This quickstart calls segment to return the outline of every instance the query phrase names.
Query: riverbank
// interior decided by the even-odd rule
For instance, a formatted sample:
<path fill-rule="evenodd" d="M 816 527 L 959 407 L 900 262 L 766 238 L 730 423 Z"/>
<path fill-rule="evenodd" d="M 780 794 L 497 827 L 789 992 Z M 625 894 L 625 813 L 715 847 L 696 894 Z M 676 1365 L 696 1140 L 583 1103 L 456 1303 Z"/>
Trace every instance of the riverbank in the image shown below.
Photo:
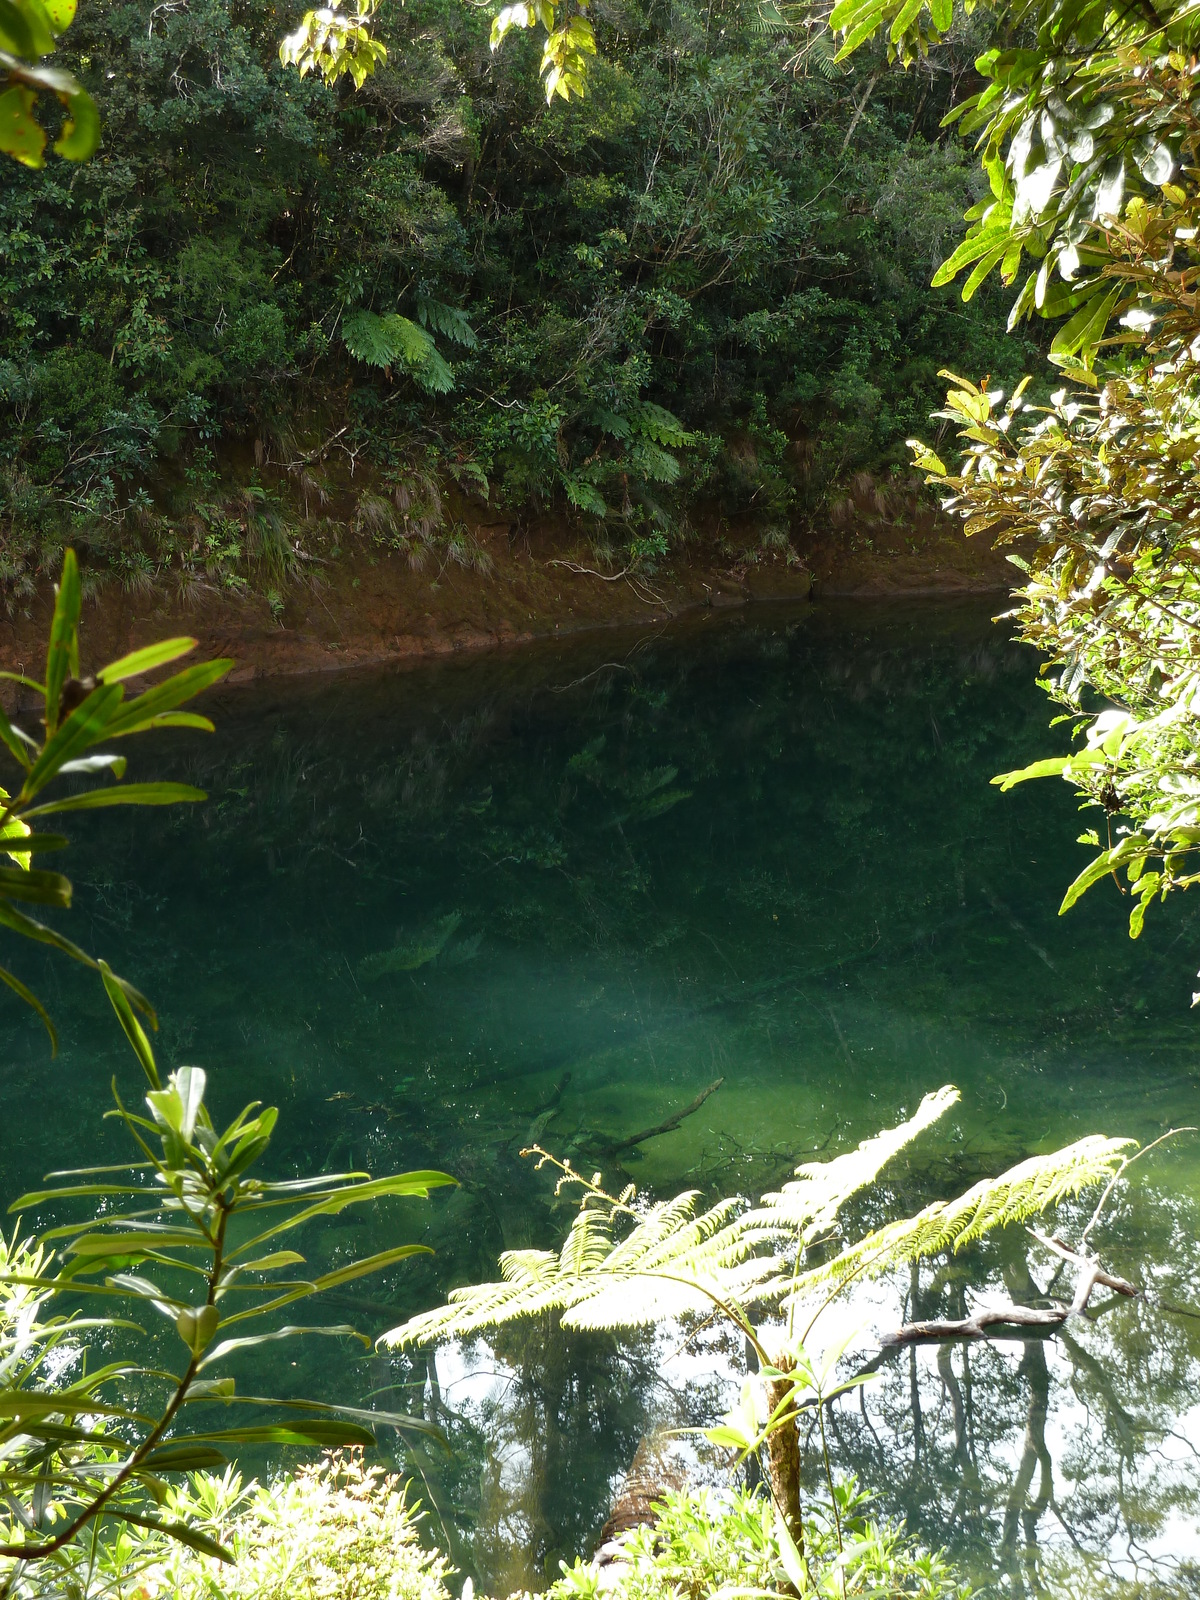
<path fill-rule="evenodd" d="M 549 530 L 513 538 L 507 527 L 477 530 L 479 555 L 473 568 L 448 563 L 415 572 L 402 555 L 367 551 L 329 563 L 313 563 L 308 581 L 291 585 L 276 612 L 262 599 L 191 582 L 187 589 L 129 593 L 113 582 L 101 584 L 84 604 L 84 643 L 93 664 L 164 636 L 185 633 L 197 636 L 203 655 L 231 655 L 237 662 L 232 681 L 333 670 L 493 649 L 600 628 L 661 621 L 704 608 L 727 608 L 764 600 L 907 597 L 1004 590 L 1011 568 L 986 546 L 964 539 L 954 525 L 915 538 L 904 529 L 831 536 L 804 552 L 803 564 L 774 556 L 755 563 L 732 562 L 716 542 L 696 545 L 672 563 L 651 573 L 606 574 L 589 566 L 585 553 L 569 559 Z M 47 592 L 25 613 L 0 626 L 0 667 L 30 672 L 41 659 L 52 598 Z"/>

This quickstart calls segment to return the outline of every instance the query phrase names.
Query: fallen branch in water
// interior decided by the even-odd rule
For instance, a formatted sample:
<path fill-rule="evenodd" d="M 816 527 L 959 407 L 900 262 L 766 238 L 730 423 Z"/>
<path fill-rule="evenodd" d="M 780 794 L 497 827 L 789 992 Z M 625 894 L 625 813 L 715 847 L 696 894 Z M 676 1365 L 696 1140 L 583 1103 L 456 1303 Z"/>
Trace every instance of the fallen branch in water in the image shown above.
<path fill-rule="evenodd" d="M 1125 1297 L 1141 1297 L 1142 1291 L 1126 1280 L 1108 1273 L 1092 1258 L 1082 1255 L 1059 1240 L 1030 1229 L 1030 1233 L 1047 1249 L 1078 1268 L 1074 1294 L 1070 1303 L 1043 1308 L 1026 1307 L 1011 1303 L 979 1309 L 969 1317 L 957 1320 L 913 1322 L 882 1338 L 881 1344 L 886 1348 L 902 1344 L 930 1343 L 987 1338 L 992 1328 L 1012 1328 L 1053 1329 L 1062 1326 L 1069 1318 L 1084 1314 L 1093 1291 L 1100 1284 Z"/>
<path fill-rule="evenodd" d="M 662 1122 L 627 1138 L 617 1141 L 606 1141 L 597 1147 L 607 1154 L 617 1154 L 637 1146 L 650 1139 L 673 1131 L 686 1119 L 698 1111 L 708 1098 L 720 1088 L 724 1081 L 723 1076 L 707 1086 L 691 1103 Z"/>

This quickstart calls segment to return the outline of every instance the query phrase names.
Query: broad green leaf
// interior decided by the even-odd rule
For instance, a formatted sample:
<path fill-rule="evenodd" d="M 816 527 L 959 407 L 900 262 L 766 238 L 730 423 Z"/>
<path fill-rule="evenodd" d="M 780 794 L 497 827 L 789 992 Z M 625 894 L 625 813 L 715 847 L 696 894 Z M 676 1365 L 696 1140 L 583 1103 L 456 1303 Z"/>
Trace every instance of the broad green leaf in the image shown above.
<path fill-rule="evenodd" d="M 37 95 L 32 90 L 21 85 L 0 93 L 0 152 L 8 155 L 31 169 L 40 169 L 44 164 L 46 134 L 34 115 Z"/>
<path fill-rule="evenodd" d="M 65 159 L 79 161 L 87 160 L 97 149 L 100 139 L 100 121 L 98 111 L 90 95 L 80 85 L 65 96 L 69 114 L 64 120 L 59 137 L 52 146 L 56 154 Z"/>
<path fill-rule="evenodd" d="M 1050 776 L 1061 776 L 1071 757 L 1055 757 L 1036 761 L 1028 766 L 995 776 L 990 780 L 992 785 L 1000 787 L 1005 793 L 1017 784 L 1033 779 Z"/>
<path fill-rule="evenodd" d="M 56 775 L 61 766 L 104 736 L 114 713 L 124 696 L 124 689 L 118 685 L 96 687 L 71 713 L 48 741 L 29 772 L 22 790 L 22 795 L 31 798 Z"/>
<path fill-rule="evenodd" d="M 220 1325 L 221 1318 L 217 1307 L 211 1303 L 198 1307 L 184 1307 L 178 1313 L 175 1319 L 176 1330 L 185 1345 L 196 1358 L 210 1345 Z"/>
<path fill-rule="evenodd" d="M 1102 280 L 1095 292 L 1088 296 L 1080 307 L 1057 332 L 1051 344 L 1051 355 L 1069 355 L 1094 345 L 1102 336 L 1116 304 L 1124 291 L 1120 282 L 1107 288 L 1107 280 Z"/>
<path fill-rule="evenodd" d="M 378 1410 L 303 1400 L 281 1400 L 276 1397 L 269 1397 L 235 1394 L 231 1388 L 229 1394 L 196 1395 L 194 1391 L 204 1383 L 193 1384 L 187 1399 L 233 1400 L 240 1405 L 300 1410 L 311 1414 L 345 1417 L 353 1421 L 359 1421 L 370 1427 L 389 1426 L 403 1432 L 417 1433 L 436 1442 L 444 1448 L 449 1449 L 449 1444 L 443 1429 L 425 1419 L 387 1410 Z M 233 1379 L 217 1381 L 232 1385 Z"/>
<path fill-rule="evenodd" d="M 1115 865 L 1112 859 L 1112 852 L 1104 851 L 1091 862 L 1077 877 L 1069 887 L 1059 908 L 1059 915 L 1062 915 L 1073 906 L 1082 894 L 1093 884 L 1110 873 Z"/>
<path fill-rule="evenodd" d="M 114 1256 L 139 1256 L 159 1253 L 167 1249 L 194 1248 L 206 1245 L 201 1232 L 163 1226 L 148 1226 L 144 1229 L 131 1232 L 87 1232 L 67 1247 L 69 1254 L 89 1258 L 106 1258 Z"/>
<path fill-rule="evenodd" d="M 28 60 L 44 54 L 53 48 L 53 38 L 48 19 L 42 18 L 42 30 L 39 30 L 36 13 L 25 10 L 12 0 L 0 0 L 0 47 Z"/>
<path fill-rule="evenodd" d="M 418 1244 L 407 1244 L 377 1253 L 314 1279 L 314 1288 L 320 1292 L 382 1270 L 393 1264 L 416 1254 L 432 1254 L 430 1247 Z"/>
<path fill-rule="evenodd" d="M 356 1338 L 369 1348 L 371 1342 L 349 1324 L 330 1326 L 308 1326 L 290 1325 L 261 1334 L 241 1336 L 225 1340 L 207 1352 L 198 1370 L 203 1370 L 240 1349 L 247 1349 L 304 1335 L 314 1335 Z"/>
<path fill-rule="evenodd" d="M 190 785 L 171 782 L 150 782 L 116 786 L 41 804 L 24 812 L 26 818 L 70 811 L 98 809 L 119 805 L 164 805 L 199 802 L 207 798 L 206 793 Z"/>
<path fill-rule="evenodd" d="M 98 970 L 98 964 L 81 948 L 52 929 L 36 921 L 0 899 L 0 923 L 30 939 L 49 945 L 83 964 Z"/>
<path fill-rule="evenodd" d="M 223 678 L 234 665 L 231 658 L 220 658 L 187 668 L 147 690 L 126 704 L 119 715 L 113 719 L 109 732 L 111 737 L 122 737 L 138 731 L 149 724 L 150 719 L 174 710 Z"/>
<path fill-rule="evenodd" d="M 315 1215 L 336 1214 L 351 1205 L 389 1196 L 427 1198 L 430 1189 L 443 1186 L 457 1186 L 457 1180 L 445 1174 L 431 1171 L 419 1171 L 343 1186 L 262 1232 L 242 1246 L 242 1250 L 253 1249 L 266 1240 L 301 1225 Z M 263 1209 L 263 1203 L 251 1203 L 242 1208 L 247 1212 Z M 233 1252 L 231 1259 L 239 1253 Z"/>
<path fill-rule="evenodd" d="M 201 1553 L 229 1563 L 233 1562 L 235 1558 L 232 1552 L 213 1538 L 188 1523 L 160 1519 L 146 1513 L 134 1511 L 111 1501 L 107 1508 L 107 1514 L 137 1526 L 159 1531 L 178 1542 Z"/>
<path fill-rule="evenodd" d="M 12 682 L 25 687 L 31 688 L 43 698 L 45 694 L 45 685 L 24 675 L 7 670 L 0 670 L 0 681 Z"/>
<path fill-rule="evenodd" d="M 18 900 L 67 908 L 71 905 L 72 890 L 71 881 L 61 874 L 40 869 L 0 867 L 0 899 Z"/>
<path fill-rule="evenodd" d="M 781 1563 L 789 1580 L 798 1594 L 803 1595 L 808 1592 L 810 1586 L 803 1558 L 777 1505 L 775 1511 L 775 1532 L 779 1546 Z"/>
<path fill-rule="evenodd" d="M 889 32 L 889 38 L 893 44 L 899 43 L 925 3 L 925 0 L 903 0 Z"/>
<path fill-rule="evenodd" d="M 144 723 L 139 731 L 147 731 L 160 728 L 190 728 L 208 732 L 214 731 L 214 725 L 210 718 L 197 713 L 178 711 L 174 711 L 152 716 Z"/>
<path fill-rule="evenodd" d="M 118 781 L 123 778 L 127 765 L 127 757 L 109 754 L 96 754 L 91 756 L 65 762 L 59 769 L 59 775 L 82 774 L 89 774 L 101 771 L 110 771 Z"/>
<path fill-rule="evenodd" d="M 11 1390 L 0 1392 L 0 1418 L 17 1419 L 49 1415 L 71 1416 L 82 1413 L 129 1419 L 142 1415 L 125 1407 L 108 1404 L 99 1400 L 90 1392 L 75 1392 L 68 1389 L 55 1392 L 23 1390 Z"/>
<path fill-rule="evenodd" d="M 192 1142 L 196 1123 L 201 1112 L 207 1077 L 201 1068 L 183 1067 L 172 1073 L 166 1087 L 155 1090 L 145 1097 L 155 1119 L 160 1125 L 178 1136 L 188 1145 Z"/>
<path fill-rule="evenodd" d="M 284 1266 L 305 1264 L 305 1258 L 295 1251 L 281 1250 L 252 1261 L 238 1264 L 237 1271 L 241 1273 L 272 1271 Z"/>
<path fill-rule="evenodd" d="M 161 641 L 134 651 L 116 660 L 96 673 L 96 680 L 101 683 L 115 683 L 145 673 L 172 662 L 196 648 L 198 640 L 181 636 Z"/>
<path fill-rule="evenodd" d="M 376 1443 L 374 1432 L 349 1421 L 314 1419 L 303 1423 L 250 1425 L 204 1433 L 189 1434 L 181 1443 L 246 1444 L 316 1445 L 324 1448 L 373 1447 Z"/>
<path fill-rule="evenodd" d="M 168 1443 L 157 1448 L 143 1458 L 142 1466 L 153 1471 L 196 1471 L 219 1470 L 227 1464 L 228 1457 L 211 1445 L 189 1444 L 186 1440 L 178 1443 Z"/>
<path fill-rule="evenodd" d="M 56 36 L 62 34 L 73 20 L 76 12 L 76 0 L 42 0 L 51 29 Z"/>

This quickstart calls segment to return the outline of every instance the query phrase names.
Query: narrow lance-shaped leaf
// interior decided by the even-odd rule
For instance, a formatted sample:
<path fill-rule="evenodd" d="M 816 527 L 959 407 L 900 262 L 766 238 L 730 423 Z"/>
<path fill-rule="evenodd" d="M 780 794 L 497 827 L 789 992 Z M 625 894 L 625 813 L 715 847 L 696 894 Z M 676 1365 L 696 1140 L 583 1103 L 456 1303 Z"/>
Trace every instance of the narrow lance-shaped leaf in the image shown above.
<path fill-rule="evenodd" d="M 69 548 L 65 553 L 51 626 L 46 668 L 45 699 L 45 722 L 48 733 L 52 736 L 57 727 L 61 692 L 68 677 L 78 677 L 78 628 L 81 606 L 81 590 L 77 559 L 73 550 Z"/>

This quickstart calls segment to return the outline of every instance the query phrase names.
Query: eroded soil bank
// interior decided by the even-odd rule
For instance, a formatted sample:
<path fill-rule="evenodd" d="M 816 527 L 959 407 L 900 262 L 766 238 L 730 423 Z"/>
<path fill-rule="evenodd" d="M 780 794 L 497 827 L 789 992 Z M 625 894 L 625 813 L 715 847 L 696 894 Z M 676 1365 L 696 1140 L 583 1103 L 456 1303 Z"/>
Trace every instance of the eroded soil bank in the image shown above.
<path fill-rule="evenodd" d="M 199 585 L 136 594 L 106 583 L 84 603 L 85 668 L 157 638 L 180 633 L 195 635 L 205 655 L 231 655 L 237 662 L 232 681 L 408 660 L 504 646 L 596 628 L 667 620 L 690 610 L 783 599 L 907 596 L 1002 590 L 1013 570 L 995 553 L 949 526 L 916 540 L 902 530 L 872 531 L 871 537 L 837 534 L 805 551 L 803 566 L 775 558 L 753 563 L 734 561 L 715 544 L 697 548 L 652 575 L 606 576 L 587 570 L 588 557 L 564 558 L 561 536 L 499 532 L 486 543 L 487 571 L 451 566 L 414 571 L 402 556 L 362 554 L 312 568 L 312 579 L 289 588 L 282 611 L 274 615 L 265 601 Z M 52 598 L 47 592 L 26 613 L 0 621 L 0 665 L 13 670 L 35 670 L 41 660 Z"/>

